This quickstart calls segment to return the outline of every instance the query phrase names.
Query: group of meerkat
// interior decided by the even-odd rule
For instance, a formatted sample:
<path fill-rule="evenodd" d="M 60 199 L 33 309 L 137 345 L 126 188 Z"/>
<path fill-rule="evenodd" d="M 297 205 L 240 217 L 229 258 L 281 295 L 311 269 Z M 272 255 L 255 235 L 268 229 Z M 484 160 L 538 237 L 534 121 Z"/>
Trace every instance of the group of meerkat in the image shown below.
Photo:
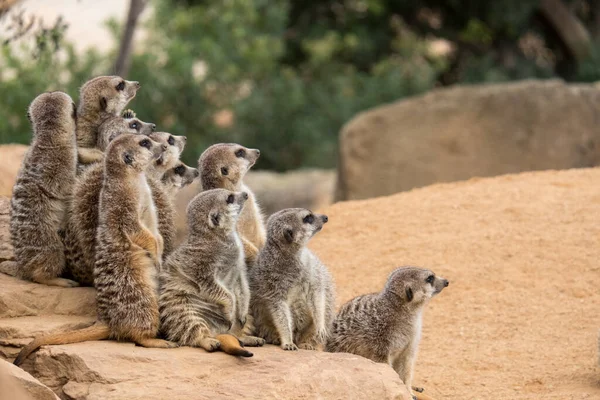
<path fill-rule="evenodd" d="M 117 76 L 100 76 L 81 86 L 78 107 L 65 92 L 42 93 L 31 104 L 27 113 L 33 129 L 32 143 L 25 157 L 12 193 L 10 230 L 20 277 L 38 283 L 64 287 L 95 286 L 97 295 L 97 322 L 84 329 L 39 337 L 23 348 L 14 363 L 18 365 L 40 346 L 106 339 L 129 341 L 145 347 L 195 346 L 210 352 L 218 349 L 236 356 L 253 356 L 244 346 L 278 345 L 285 350 L 304 349 L 354 353 L 392 366 L 413 395 L 411 384 L 413 367 L 421 331 L 422 311 L 428 300 L 448 285 L 448 281 L 423 268 L 405 267 L 394 270 L 381 293 L 357 296 L 335 312 L 335 287 L 327 267 L 307 247 L 308 242 L 328 221 L 328 217 L 302 208 L 288 208 L 271 215 L 265 223 L 254 194 L 242 181 L 259 157 L 261 151 L 228 142 L 207 147 L 198 160 L 198 170 L 180 162 L 187 138 L 156 131 L 156 125 L 139 120 L 131 110 L 124 110 L 141 85 Z M 198 176 L 202 187 L 186 209 L 189 232 L 183 243 L 175 249 L 174 197 L 179 189 L 191 183 Z"/>

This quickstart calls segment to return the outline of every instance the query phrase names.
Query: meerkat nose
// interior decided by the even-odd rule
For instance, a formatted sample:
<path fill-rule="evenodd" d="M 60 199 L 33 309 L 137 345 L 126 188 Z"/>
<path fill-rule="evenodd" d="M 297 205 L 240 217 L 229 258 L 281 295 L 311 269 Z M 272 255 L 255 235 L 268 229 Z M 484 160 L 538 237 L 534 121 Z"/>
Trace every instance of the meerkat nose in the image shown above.
<path fill-rule="evenodd" d="M 166 144 L 162 144 L 161 147 L 163 151 L 167 150 L 168 146 Z"/>
<path fill-rule="evenodd" d="M 449 281 L 447 280 L 445 280 L 444 285 L 446 288 L 449 284 Z"/>
<path fill-rule="evenodd" d="M 328 216 L 324 215 L 323 214 L 322 219 L 323 223 L 327 223 L 328 221 Z"/>
<path fill-rule="evenodd" d="M 256 149 L 256 152 L 257 156 L 260 156 L 260 150 L 258 149 Z"/>
<path fill-rule="evenodd" d="M 186 136 L 182 136 L 182 139 L 186 142 L 187 141 L 187 137 Z"/>
<path fill-rule="evenodd" d="M 243 196 L 244 200 L 247 200 L 248 198 L 248 193 L 246 192 L 242 192 L 242 198 Z"/>
<path fill-rule="evenodd" d="M 152 130 L 155 131 L 156 129 L 156 125 L 154 124 L 152 124 Z"/>
<path fill-rule="evenodd" d="M 141 84 L 137 81 L 133 81 L 135 82 L 132 82 L 136 87 L 137 88 L 139 89 L 141 86 Z"/>

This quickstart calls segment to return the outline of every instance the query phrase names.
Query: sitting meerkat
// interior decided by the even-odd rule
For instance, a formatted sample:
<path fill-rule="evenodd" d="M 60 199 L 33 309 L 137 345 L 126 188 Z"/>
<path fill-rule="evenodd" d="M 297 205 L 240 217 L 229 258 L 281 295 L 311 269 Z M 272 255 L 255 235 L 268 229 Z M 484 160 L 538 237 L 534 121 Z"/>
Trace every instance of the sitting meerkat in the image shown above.
<path fill-rule="evenodd" d="M 93 274 L 95 258 L 96 234 L 99 216 L 98 211 L 100 192 L 104 177 L 103 163 L 97 163 L 88 167 L 80 176 L 73 191 L 73 202 L 70 211 L 64 240 L 66 252 L 67 265 L 66 269 L 67 274 L 82 285 L 93 286 Z M 153 161 L 146 174 L 152 193 L 154 202 L 158 212 L 159 227 L 163 240 L 165 256 L 169 254 L 172 250 L 175 235 L 174 218 L 174 209 L 169 195 L 161 186 L 159 180 L 169 169 L 174 168 L 185 145 L 185 137 L 179 136 L 174 136 L 164 132 L 152 132 L 148 137 L 166 146 L 167 150 L 157 159 Z"/>
<path fill-rule="evenodd" d="M 323 226 L 328 220 L 327 216 L 315 214 L 309 210 L 300 208 L 283 209 L 272 215 L 267 222 L 267 242 L 259 254 L 257 264 L 250 272 L 251 304 L 250 314 L 253 318 L 255 333 L 269 343 L 278 344 L 285 350 L 295 350 L 299 348 L 311 350 L 324 346 L 334 317 L 335 293 L 333 281 L 328 270 L 306 246 L 311 237 L 321 230 Z"/>
<path fill-rule="evenodd" d="M 238 144 L 226 143 L 212 145 L 206 149 L 199 158 L 198 163 L 202 190 L 221 188 L 233 191 L 243 191 L 249 194 L 249 199 L 238 221 L 238 231 L 242 240 L 248 268 L 250 269 L 255 262 L 259 251 L 264 245 L 266 237 L 264 223 L 264 218 L 253 193 L 242 181 L 247 171 L 255 164 L 261 153 L 258 149 L 248 149 Z"/>
<path fill-rule="evenodd" d="M 116 138 L 107 149 L 104 161 L 104 179 L 100 195 L 99 218 L 94 275 L 94 284 L 97 290 L 96 301 L 99 321 L 90 327 L 70 332 L 54 334 L 35 339 L 21 350 L 14 363 L 19 366 L 30 353 L 43 345 L 62 344 L 108 339 L 132 341 L 141 346 L 166 348 L 177 347 L 176 343 L 157 339 L 159 324 L 158 295 L 158 266 L 161 262 L 161 240 L 158 231 L 157 218 L 148 184 L 144 175 L 147 168 L 160 156 L 166 147 L 144 136 L 125 134 Z"/>
<path fill-rule="evenodd" d="M 414 365 L 421 333 L 423 308 L 431 298 L 448 286 L 448 280 L 438 277 L 430 270 L 413 267 L 405 267 L 394 270 L 389 277 L 382 292 L 358 296 L 342 306 L 334 321 L 332 330 L 326 345 L 327 351 L 353 353 L 370 359 L 376 362 L 387 363 L 391 365 L 405 384 L 410 394 L 414 396 L 411 385 Z"/>
<path fill-rule="evenodd" d="M 250 298 L 242 244 L 236 229 L 236 223 L 248 197 L 246 192 L 233 192 L 223 189 L 213 189 L 197 194 L 187 207 L 188 224 L 190 231 L 186 241 L 166 259 L 164 271 L 161 275 L 161 286 L 159 303 L 161 319 L 161 328 L 167 338 L 183 345 L 201 347 L 209 352 L 220 349 L 229 354 L 248 357 L 254 355 L 239 345 L 258 346 L 265 344 L 263 339 L 245 335 L 241 332 L 248 310 Z"/>
<path fill-rule="evenodd" d="M 65 268 L 64 248 L 61 238 L 61 233 L 65 226 L 67 211 L 76 177 L 76 148 L 75 144 L 76 108 L 70 96 L 62 92 L 43 93 L 35 98 L 29 107 L 28 114 L 33 130 L 32 142 L 25 155 L 14 186 L 10 206 L 10 231 L 17 264 L 17 275 L 23 279 L 43 284 L 67 287 L 78 286 L 76 281 L 60 278 Z"/>
<path fill-rule="evenodd" d="M 76 131 L 78 160 L 79 164 L 88 164 L 101 161 L 103 156 L 102 150 L 95 148 L 98 140 L 98 129 L 106 119 L 112 116 L 120 116 L 126 106 L 135 96 L 140 86 L 139 82 L 133 81 L 127 81 L 118 76 L 100 76 L 87 81 L 80 89 L 79 104 L 77 110 L 78 118 Z"/>

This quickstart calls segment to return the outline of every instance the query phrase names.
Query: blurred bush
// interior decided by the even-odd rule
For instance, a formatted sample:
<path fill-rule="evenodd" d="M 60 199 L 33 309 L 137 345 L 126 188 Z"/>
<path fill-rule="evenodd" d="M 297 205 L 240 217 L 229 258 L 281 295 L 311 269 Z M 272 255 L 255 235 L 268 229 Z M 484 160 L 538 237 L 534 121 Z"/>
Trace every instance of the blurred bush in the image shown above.
<path fill-rule="evenodd" d="M 578 47 L 564 41 L 552 21 L 553 6 L 558 4 L 561 17 L 588 28 L 593 44 L 600 30 L 600 10 L 593 0 L 509 0 L 501 2 L 476 2 L 464 0 L 413 0 L 401 2 L 392 0 L 225 0 L 219 2 L 202 0 L 153 0 L 153 12 L 145 27 L 146 37 L 135 49 L 128 78 L 141 81 L 142 88 L 131 105 L 142 119 L 156 123 L 160 129 L 188 136 L 188 148 L 183 157 L 191 165 L 206 146 L 215 142 L 234 141 L 264 150 L 258 167 L 281 170 L 303 167 L 334 167 L 336 158 L 337 135 L 342 125 L 360 111 L 431 89 L 435 86 L 465 82 L 504 81 L 533 77 L 561 76 L 569 80 L 593 81 L 600 75 L 600 51 L 587 43 Z M 109 54 L 76 54 L 71 45 L 62 38 L 65 27 L 59 22 L 4 44 L 0 61 L 0 142 L 29 142 L 30 133 L 25 114 L 28 103 L 42 90 L 64 89 L 76 99 L 78 87 L 92 75 L 111 73 L 122 28 L 115 20 L 108 24 L 116 46 Z M 590 51 L 575 53 L 573 49 L 586 49 Z"/>

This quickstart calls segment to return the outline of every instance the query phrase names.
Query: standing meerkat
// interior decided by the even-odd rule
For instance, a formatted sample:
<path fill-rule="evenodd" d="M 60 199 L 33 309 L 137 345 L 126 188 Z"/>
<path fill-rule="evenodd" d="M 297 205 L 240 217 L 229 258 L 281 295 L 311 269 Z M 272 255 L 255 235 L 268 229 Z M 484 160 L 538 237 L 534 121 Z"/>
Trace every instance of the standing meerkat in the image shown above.
<path fill-rule="evenodd" d="M 87 81 L 80 89 L 79 104 L 77 110 L 78 118 L 76 132 L 79 164 L 88 164 L 101 161 L 103 152 L 96 148 L 98 137 L 98 129 L 105 120 L 111 116 L 119 116 L 127 105 L 135 96 L 140 86 L 139 82 L 125 80 L 118 76 L 100 76 Z"/>
<path fill-rule="evenodd" d="M 21 278 L 43 284 L 67 287 L 77 286 L 76 281 L 60 278 L 65 268 L 64 248 L 60 235 L 65 226 L 67 210 L 76 176 L 76 148 L 75 144 L 76 108 L 70 96 L 62 92 L 51 92 L 39 95 L 29 106 L 28 114 L 33 130 L 32 142 L 25 156 L 14 186 L 11 200 L 10 223 L 11 240 L 15 250 L 15 256 L 18 266 L 18 274 Z"/>
<path fill-rule="evenodd" d="M 95 259 L 96 233 L 99 222 L 98 208 L 104 173 L 104 167 L 102 163 L 97 163 L 88 167 L 80 176 L 73 191 L 73 201 L 65 234 L 65 244 L 67 263 L 67 272 L 72 278 L 83 285 L 94 286 L 93 275 Z M 152 165 L 147 170 L 146 176 L 152 192 L 154 202 L 158 213 L 159 227 L 163 240 L 165 254 L 169 254 L 172 249 L 175 235 L 174 218 L 174 209 L 168 193 L 163 190 L 159 181 L 161 177 L 178 163 L 179 157 L 185 146 L 185 137 L 172 135 L 165 132 L 153 132 L 148 136 L 153 140 L 167 146 L 167 150 L 157 159 L 152 161 Z"/>
<path fill-rule="evenodd" d="M 97 290 L 96 301 L 99 321 L 90 327 L 75 331 L 50 335 L 35 339 L 21 350 L 14 363 L 20 365 L 31 352 L 43 345 L 64 344 L 95 340 L 112 339 L 130 341 L 145 347 L 169 348 L 178 346 L 173 342 L 157 339 L 159 324 L 158 295 L 158 272 L 161 261 L 162 241 L 158 232 L 157 218 L 145 173 L 149 165 L 161 155 L 166 146 L 155 142 L 146 136 L 125 134 L 118 137 L 108 146 L 104 162 L 104 178 L 100 197 L 94 284 Z"/>
<path fill-rule="evenodd" d="M 391 365 L 405 384 L 410 394 L 414 396 L 411 385 L 415 360 L 421 335 L 422 319 L 422 311 L 430 299 L 449 285 L 448 280 L 438 277 L 430 270 L 413 267 L 406 267 L 393 270 L 382 292 L 358 296 L 342 306 L 334 322 L 332 331 L 327 342 L 327 351 L 353 353 L 370 359 L 376 362 L 387 363 Z"/>
<path fill-rule="evenodd" d="M 267 343 L 280 344 L 284 350 L 295 350 L 299 348 L 311 350 L 324 346 L 334 317 L 335 297 L 334 285 L 328 270 L 306 246 L 311 237 L 319 231 L 328 220 L 327 216 L 315 214 L 309 210 L 300 208 L 283 209 L 272 215 L 267 222 L 267 242 L 259 254 L 257 265 L 250 271 L 251 305 L 250 313 L 254 319 L 255 331 L 257 335 L 266 339 Z"/>
<path fill-rule="evenodd" d="M 238 144 L 228 143 L 212 145 L 203 152 L 198 161 L 202 190 L 221 188 L 233 191 L 243 191 L 249 194 L 249 199 L 238 221 L 238 231 L 242 240 L 247 263 L 249 269 L 255 263 L 258 253 L 265 243 L 266 237 L 263 215 L 252 191 L 243 183 L 243 179 L 248 170 L 255 164 L 261 153 L 258 149 L 249 149 Z"/>
<path fill-rule="evenodd" d="M 263 339 L 242 334 L 242 327 L 247 316 L 250 298 L 242 244 L 236 229 L 236 222 L 249 196 L 244 192 L 234 192 L 223 189 L 214 189 L 199 193 L 190 203 L 187 209 L 188 223 L 190 232 L 185 242 L 166 259 L 164 271 L 161 276 L 161 292 L 159 301 L 161 317 L 161 327 L 167 338 L 183 345 L 201 347 L 207 351 L 214 351 L 220 348 L 227 353 L 240 356 L 253 356 L 250 352 L 244 349 L 239 345 L 258 346 L 265 344 Z M 223 334 L 234 334 L 238 339 Z"/>

